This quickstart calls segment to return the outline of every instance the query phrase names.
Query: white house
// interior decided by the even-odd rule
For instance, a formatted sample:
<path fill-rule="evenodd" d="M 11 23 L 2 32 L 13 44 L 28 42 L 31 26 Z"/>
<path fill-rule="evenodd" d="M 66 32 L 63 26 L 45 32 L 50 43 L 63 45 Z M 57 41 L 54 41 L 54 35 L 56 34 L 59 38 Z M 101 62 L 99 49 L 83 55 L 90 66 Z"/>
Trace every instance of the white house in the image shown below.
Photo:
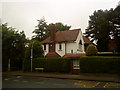
<path fill-rule="evenodd" d="M 54 28 L 51 31 L 51 32 L 50 36 L 41 42 L 44 50 L 44 55 L 47 57 L 67 57 L 72 56 L 70 57 L 85 55 L 85 51 L 86 45 L 89 45 L 91 43 L 89 39 L 86 37 L 82 35 L 82 33 L 81 29 L 68 30 L 64 31 L 58 31 L 56 32 Z"/>

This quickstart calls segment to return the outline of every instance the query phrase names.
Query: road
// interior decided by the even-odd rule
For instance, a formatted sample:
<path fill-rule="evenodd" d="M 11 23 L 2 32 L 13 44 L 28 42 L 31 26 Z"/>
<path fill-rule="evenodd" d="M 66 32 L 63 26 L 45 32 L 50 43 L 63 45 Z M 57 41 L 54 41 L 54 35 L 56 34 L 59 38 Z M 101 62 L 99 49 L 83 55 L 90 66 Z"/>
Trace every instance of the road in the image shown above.
<path fill-rule="evenodd" d="M 75 80 L 63 79 L 47 78 L 38 77 L 28 76 L 6 76 L 8 75 L 2 77 L 2 88 L 120 88 L 120 83 L 110 82 L 105 82 L 91 81 Z"/>

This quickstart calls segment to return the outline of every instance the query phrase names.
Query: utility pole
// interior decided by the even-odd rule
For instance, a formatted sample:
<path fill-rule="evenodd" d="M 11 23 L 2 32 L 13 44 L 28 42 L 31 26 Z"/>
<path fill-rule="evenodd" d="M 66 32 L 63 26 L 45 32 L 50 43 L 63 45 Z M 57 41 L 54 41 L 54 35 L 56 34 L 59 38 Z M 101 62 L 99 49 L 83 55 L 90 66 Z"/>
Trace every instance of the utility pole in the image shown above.
<path fill-rule="evenodd" d="M 34 43 L 33 41 L 31 48 L 31 73 L 32 71 L 32 67 L 33 55 L 33 43 Z"/>
<path fill-rule="evenodd" d="M 10 71 L 10 58 L 8 61 L 8 71 Z"/>

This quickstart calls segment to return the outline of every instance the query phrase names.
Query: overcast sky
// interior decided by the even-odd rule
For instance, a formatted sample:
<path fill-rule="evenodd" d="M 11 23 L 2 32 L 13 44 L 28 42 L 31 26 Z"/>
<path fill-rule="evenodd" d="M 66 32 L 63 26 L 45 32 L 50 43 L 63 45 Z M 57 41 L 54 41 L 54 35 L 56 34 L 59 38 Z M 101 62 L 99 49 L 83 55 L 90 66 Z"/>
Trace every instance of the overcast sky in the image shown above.
<path fill-rule="evenodd" d="M 72 26 L 71 30 L 72 29 L 74 29 L 81 28 L 82 32 L 85 32 L 85 30 L 88 25 L 89 16 L 92 15 L 95 10 L 99 10 L 100 9 L 104 10 L 106 9 L 115 8 L 118 4 L 119 0 L 19 0 L 3 0 L 0 4 L 0 10 L 2 13 L 0 16 L 1 18 L 2 16 L 2 22 L 7 22 L 9 26 L 11 26 L 19 30 L 20 31 L 24 31 L 27 37 L 31 37 L 33 35 L 32 32 L 37 24 L 37 19 L 41 19 L 44 16 L 45 19 L 48 24 L 50 23 L 61 22 L 68 25 Z"/>

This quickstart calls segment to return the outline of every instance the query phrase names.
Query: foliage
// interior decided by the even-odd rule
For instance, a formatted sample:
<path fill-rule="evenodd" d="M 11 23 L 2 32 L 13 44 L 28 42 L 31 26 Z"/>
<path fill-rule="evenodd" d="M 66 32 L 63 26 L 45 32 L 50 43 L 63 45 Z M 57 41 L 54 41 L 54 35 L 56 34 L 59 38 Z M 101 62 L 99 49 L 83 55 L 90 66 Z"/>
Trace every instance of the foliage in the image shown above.
<path fill-rule="evenodd" d="M 90 16 L 89 25 L 86 30 L 86 34 L 85 32 L 86 36 L 87 36 L 93 40 L 90 41 L 96 42 L 98 49 L 98 51 L 107 51 L 108 47 L 107 49 L 108 45 L 108 41 L 111 39 L 115 39 L 117 42 L 120 38 L 120 34 L 119 36 L 120 30 L 119 31 L 120 23 L 120 6 L 119 6 L 114 9 L 107 10 L 103 11 L 104 10 L 99 10 L 94 12 L 93 15 Z M 119 44 L 118 46 L 120 46 Z"/>
<path fill-rule="evenodd" d="M 43 18 L 39 20 L 36 21 L 38 21 L 38 25 L 34 27 L 37 28 L 32 32 L 36 34 L 37 35 L 33 36 L 33 38 L 39 41 L 43 40 L 43 39 L 46 35 L 48 31 L 47 28 L 46 30 L 47 25 L 44 18 Z"/>
<path fill-rule="evenodd" d="M 105 57 L 101 56 L 88 56 L 84 57 L 81 57 L 80 60 L 80 71 L 84 73 L 113 73 L 120 74 L 119 69 L 120 71 L 120 57 L 109 57 L 105 56 L 107 57 L 103 56 Z"/>
<path fill-rule="evenodd" d="M 3 71 L 7 71 L 8 69 L 8 60 L 10 60 L 11 67 L 11 71 L 13 68 L 15 71 L 15 67 L 17 69 L 22 69 L 22 62 L 24 58 L 25 46 L 27 39 L 26 41 L 26 37 L 23 30 L 22 32 L 15 31 L 15 29 L 11 27 L 8 27 L 7 23 L 6 23 L 1 25 L 2 29 L 2 64 L 3 68 L 2 66 Z"/>
<path fill-rule="evenodd" d="M 41 45 L 39 41 L 35 40 L 34 40 L 30 42 L 25 52 L 25 58 L 23 64 L 23 70 L 26 71 L 30 71 L 31 65 L 30 67 L 31 59 L 31 54 L 32 52 L 32 58 L 35 59 L 33 58 L 43 57 L 44 55 L 44 53 Z M 31 50 L 32 50 L 33 51 L 31 51 Z"/>
<path fill-rule="evenodd" d="M 86 55 L 89 56 L 96 56 L 98 51 L 95 45 L 91 44 L 87 47 L 86 51 Z"/>
<path fill-rule="evenodd" d="M 42 41 L 43 40 L 50 35 L 50 33 L 51 27 L 53 23 L 47 24 L 44 18 L 43 18 L 39 20 L 36 21 L 38 21 L 38 25 L 37 25 L 35 30 L 32 32 L 36 34 L 34 37 L 33 35 L 33 39 L 35 39 L 39 41 Z M 71 26 L 65 25 L 62 23 L 60 22 L 59 22 L 55 23 L 56 32 L 57 31 L 61 31 L 68 30 L 72 27 Z"/>
<path fill-rule="evenodd" d="M 40 67 L 46 69 L 43 71 L 50 72 L 69 72 L 70 71 L 69 66 L 69 62 L 68 58 L 63 58 L 56 57 L 52 58 L 34 58 L 33 63 L 33 71 L 34 71 L 36 67 Z M 29 69 L 28 70 L 29 72 Z"/>

